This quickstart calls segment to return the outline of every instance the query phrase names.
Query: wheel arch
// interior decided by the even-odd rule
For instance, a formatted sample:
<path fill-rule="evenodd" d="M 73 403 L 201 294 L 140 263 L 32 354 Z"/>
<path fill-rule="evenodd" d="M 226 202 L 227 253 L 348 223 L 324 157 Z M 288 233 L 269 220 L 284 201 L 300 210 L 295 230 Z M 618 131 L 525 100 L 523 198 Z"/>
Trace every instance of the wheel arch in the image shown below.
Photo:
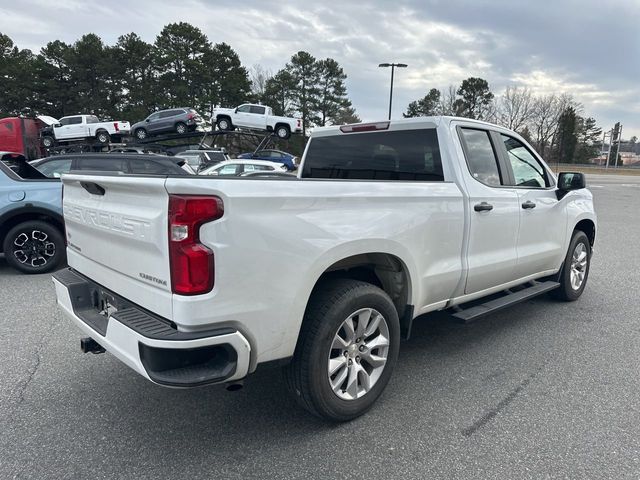
<path fill-rule="evenodd" d="M 591 219 L 587 218 L 581 220 L 575 225 L 574 230 L 582 231 L 586 234 L 588 238 L 592 248 L 593 248 L 595 242 L 596 234 L 596 227 L 595 222 Z"/>

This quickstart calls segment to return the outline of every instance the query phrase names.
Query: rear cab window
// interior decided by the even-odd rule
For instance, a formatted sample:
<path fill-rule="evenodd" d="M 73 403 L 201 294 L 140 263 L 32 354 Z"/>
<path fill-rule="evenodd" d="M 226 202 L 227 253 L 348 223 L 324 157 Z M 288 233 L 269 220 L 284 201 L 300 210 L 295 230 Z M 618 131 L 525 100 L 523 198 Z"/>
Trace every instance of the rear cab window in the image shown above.
<path fill-rule="evenodd" d="M 437 134 L 433 127 L 424 129 L 389 131 L 381 131 L 362 133 L 345 133 L 311 139 L 305 158 L 302 178 L 360 180 L 413 181 L 444 181 L 444 176 Z"/>

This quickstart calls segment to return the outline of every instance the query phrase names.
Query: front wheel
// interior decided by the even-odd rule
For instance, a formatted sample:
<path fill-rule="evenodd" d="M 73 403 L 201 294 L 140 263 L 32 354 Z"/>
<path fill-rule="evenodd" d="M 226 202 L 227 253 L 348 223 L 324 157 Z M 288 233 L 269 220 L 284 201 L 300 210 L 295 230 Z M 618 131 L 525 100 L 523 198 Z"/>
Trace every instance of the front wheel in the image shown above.
<path fill-rule="evenodd" d="M 54 146 L 55 142 L 54 138 L 50 136 L 44 136 L 42 140 L 43 146 L 46 148 L 51 148 Z"/>
<path fill-rule="evenodd" d="M 552 295 L 558 299 L 565 301 L 575 301 L 580 297 L 586 285 L 589 272 L 591 256 L 592 252 L 591 245 L 587 236 L 583 231 L 576 230 L 573 234 L 565 260 L 559 277 L 560 287 L 552 291 Z"/>
<path fill-rule="evenodd" d="M 49 272 L 57 268 L 65 261 L 65 242 L 62 234 L 57 227 L 44 221 L 35 220 L 21 223 L 11 229 L 5 238 L 3 247 L 7 263 L 14 268 L 22 272 L 32 274 Z"/>
<path fill-rule="evenodd" d="M 347 421 L 355 418 L 368 411 L 382 393 L 390 378 L 398 356 L 400 331 L 397 312 L 389 296 L 380 288 L 364 282 L 347 279 L 339 279 L 320 286 L 313 293 L 306 310 L 299 339 L 292 362 L 283 369 L 288 388 L 303 407 L 316 416 L 333 421 Z"/>

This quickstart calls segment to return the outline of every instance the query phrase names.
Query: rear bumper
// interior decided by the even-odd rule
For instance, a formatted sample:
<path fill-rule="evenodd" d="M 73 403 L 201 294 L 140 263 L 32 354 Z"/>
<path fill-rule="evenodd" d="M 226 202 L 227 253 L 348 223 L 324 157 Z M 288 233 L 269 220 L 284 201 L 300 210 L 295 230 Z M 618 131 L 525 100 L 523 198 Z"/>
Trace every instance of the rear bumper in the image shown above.
<path fill-rule="evenodd" d="M 242 334 L 235 329 L 226 327 L 197 333 L 181 332 L 169 321 L 144 310 L 111 292 L 71 269 L 65 269 L 56 273 L 53 278 L 59 307 L 82 331 L 131 368 L 154 383 L 174 387 L 191 387 L 237 380 L 247 376 L 250 360 L 250 344 Z"/>

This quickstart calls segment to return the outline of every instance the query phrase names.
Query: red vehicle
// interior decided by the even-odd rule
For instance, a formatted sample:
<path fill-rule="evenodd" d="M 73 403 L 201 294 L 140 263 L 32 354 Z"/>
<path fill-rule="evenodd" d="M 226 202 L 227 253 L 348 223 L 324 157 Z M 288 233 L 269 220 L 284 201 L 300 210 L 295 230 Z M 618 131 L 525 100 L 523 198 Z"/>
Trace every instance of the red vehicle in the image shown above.
<path fill-rule="evenodd" d="M 43 116 L 35 118 L 11 117 L 0 119 L 0 151 L 16 152 L 24 155 L 29 160 L 43 157 L 45 154 L 41 145 L 39 135 L 40 129 L 54 121 L 51 117 Z"/>

